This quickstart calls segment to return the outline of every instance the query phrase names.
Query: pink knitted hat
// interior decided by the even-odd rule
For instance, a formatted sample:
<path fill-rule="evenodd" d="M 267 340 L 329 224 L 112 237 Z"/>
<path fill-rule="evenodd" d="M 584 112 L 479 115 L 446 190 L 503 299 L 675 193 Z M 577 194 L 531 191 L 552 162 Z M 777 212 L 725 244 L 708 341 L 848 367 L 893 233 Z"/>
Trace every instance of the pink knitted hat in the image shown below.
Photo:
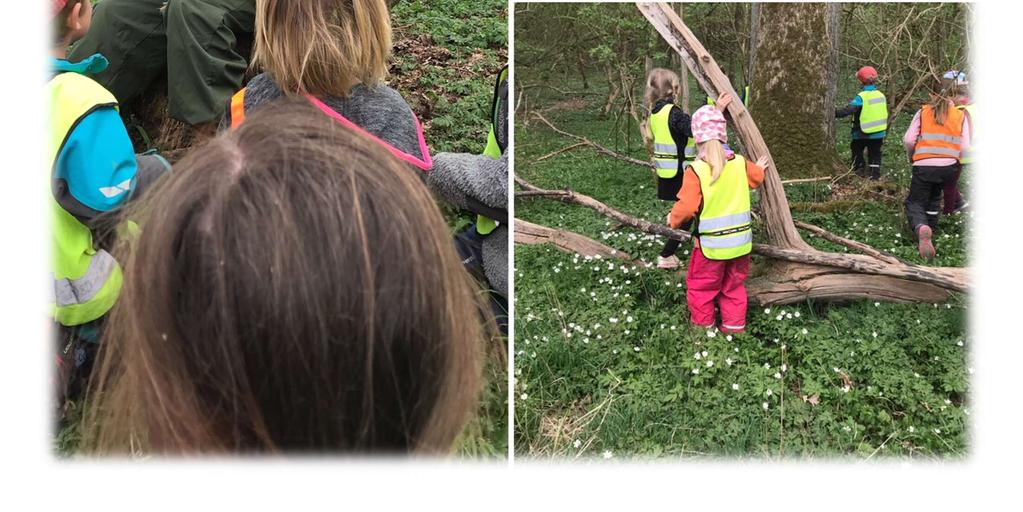
<path fill-rule="evenodd" d="M 694 139 L 698 143 L 702 143 L 712 139 L 720 140 L 723 143 L 727 143 L 726 121 L 723 115 L 715 106 L 705 105 L 697 110 L 692 116 L 692 130 Z"/>

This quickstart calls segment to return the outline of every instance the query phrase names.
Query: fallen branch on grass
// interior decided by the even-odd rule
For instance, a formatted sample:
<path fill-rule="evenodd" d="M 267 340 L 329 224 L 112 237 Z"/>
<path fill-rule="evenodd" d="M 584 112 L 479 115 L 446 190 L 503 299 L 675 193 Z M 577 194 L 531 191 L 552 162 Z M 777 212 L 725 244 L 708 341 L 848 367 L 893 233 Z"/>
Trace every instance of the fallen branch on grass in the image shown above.
<path fill-rule="evenodd" d="M 515 219 L 514 230 L 516 244 L 531 245 L 548 243 L 566 252 L 588 256 L 598 256 L 619 259 L 627 261 L 634 261 L 630 255 L 622 251 L 615 249 L 586 236 L 566 230 L 556 229 L 536 224 L 519 219 Z"/>
<path fill-rule="evenodd" d="M 691 233 L 686 231 L 673 229 L 664 224 L 657 224 L 626 214 L 603 203 L 589 196 L 569 190 L 548 190 L 540 188 L 516 176 L 515 180 L 517 184 L 528 192 L 533 192 L 533 196 L 558 200 L 587 207 L 626 226 L 645 232 L 685 242 L 691 238 Z"/>
<path fill-rule="evenodd" d="M 825 239 L 861 252 L 882 261 L 893 264 L 902 264 L 903 262 L 894 256 L 874 248 L 866 244 L 837 235 L 817 226 L 800 221 L 794 221 L 795 227 L 809 231 Z"/>
<path fill-rule="evenodd" d="M 804 178 L 784 180 L 781 181 L 781 184 L 786 185 L 793 184 L 810 183 L 831 180 L 832 176 L 821 176 L 823 177 Z"/>
<path fill-rule="evenodd" d="M 752 287 L 751 298 L 762 304 L 775 303 L 779 300 L 794 302 L 810 297 L 834 299 L 870 298 L 900 301 L 944 301 L 948 296 L 946 290 L 964 292 L 968 289 L 965 269 L 954 267 L 937 268 L 905 263 L 868 245 L 836 235 L 811 224 L 799 222 L 798 226 L 834 242 L 861 251 L 865 255 L 823 252 L 815 249 L 786 248 L 768 244 L 754 244 L 753 253 L 773 260 L 817 268 L 787 269 L 772 277 L 782 277 L 781 281 L 772 286 Z M 628 227 L 647 233 L 685 241 L 691 238 L 691 233 L 634 217 L 609 206 L 589 196 L 569 190 L 549 190 L 540 188 L 517 176 L 515 182 L 526 191 L 517 194 L 530 193 L 529 197 L 540 197 L 585 206 Z M 554 237 L 587 237 L 564 230 L 555 230 L 561 232 Z M 836 292 L 835 285 L 846 288 L 848 293 Z M 808 279 L 813 286 L 805 287 L 802 279 Z M 892 280 L 903 283 L 894 287 Z M 867 276 L 878 276 L 883 279 L 871 279 Z M 821 294 L 813 293 L 819 289 Z"/>
<path fill-rule="evenodd" d="M 564 131 L 558 128 L 537 111 L 533 115 L 554 131 L 564 136 L 578 140 L 581 144 L 589 146 L 601 153 L 611 157 L 637 165 L 653 169 L 653 165 L 651 162 L 639 160 L 617 152 L 598 144 L 584 137 Z"/>
<path fill-rule="evenodd" d="M 547 154 L 536 159 L 535 162 L 543 161 L 552 157 L 574 149 L 588 145 L 584 142 L 578 142 Z"/>

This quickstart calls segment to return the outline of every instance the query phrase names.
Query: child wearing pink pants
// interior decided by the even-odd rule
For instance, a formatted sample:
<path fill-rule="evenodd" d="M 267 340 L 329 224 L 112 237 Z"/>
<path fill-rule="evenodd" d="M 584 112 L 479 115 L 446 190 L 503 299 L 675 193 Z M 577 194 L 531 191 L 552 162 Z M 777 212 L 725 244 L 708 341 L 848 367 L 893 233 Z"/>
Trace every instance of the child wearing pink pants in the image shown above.
<path fill-rule="evenodd" d="M 745 282 L 749 274 L 752 233 L 749 190 L 759 187 L 763 180 L 767 157 L 762 157 L 753 163 L 725 148 L 727 141 L 726 122 L 720 110 L 727 107 L 731 97 L 723 95 L 715 106 L 703 106 L 692 115 L 692 127 L 699 158 L 685 169 L 682 188 L 668 219 L 668 224 L 676 229 L 696 217 L 695 246 L 687 274 L 687 299 L 693 324 L 708 328 L 716 326 L 715 306 L 721 311 L 721 332 L 736 333 L 745 330 L 747 303 Z"/>

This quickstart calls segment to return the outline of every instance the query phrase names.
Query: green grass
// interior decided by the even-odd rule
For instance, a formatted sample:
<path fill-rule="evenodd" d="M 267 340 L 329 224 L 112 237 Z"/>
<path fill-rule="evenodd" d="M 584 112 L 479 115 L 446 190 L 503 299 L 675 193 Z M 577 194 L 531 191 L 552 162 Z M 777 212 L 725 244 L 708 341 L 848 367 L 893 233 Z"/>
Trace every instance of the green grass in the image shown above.
<path fill-rule="evenodd" d="M 805 458 L 908 456 L 931 458 L 960 457 L 968 451 L 968 348 L 965 297 L 955 297 L 946 304 L 899 304 L 856 301 L 837 304 L 816 302 L 769 308 L 749 306 L 747 333 L 731 337 L 689 326 L 684 271 L 672 272 L 564 253 L 549 246 L 516 246 L 515 436 L 517 456 L 556 457 L 611 457 L 648 456 Z M 795 210 L 794 217 L 890 252 L 906 260 L 921 263 L 915 244 L 904 230 L 903 206 L 910 170 L 900 139 L 913 113 L 909 112 L 898 119 L 885 144 L 884 168 L 887 184 L 843 190 L 842 201 L 834 201 L 838 192 L 819 184 L 786 187 L 790 200 L 824 207 L 827 213 Z M 536 163 L 535 158 L 572 143 L 534 122 L 525 127 L 520 120 L 516 133 L 516 173 L 542 187 L 576 189 L 621 210 L 654 222 L 662 222 L 671 204 L 655 199 L 656 184 L 649 170 L 579 149 Z M 516 217 L 581 233 L 648 262 L 654 262 L 665 240 L 617 226 L 591 210 L 539 198 L 516 202 Z M 560 127 L 645 160 L 646 156 L 637 136 L 629 146 L 595 115 L 599 94 L 586 107 L 552 108 L 544 114 Z M 936 240 L 939 256 L 931 265 L 963 266 L 967 256 L 968 215 L 943 218 Z M 840 155 L 848 162 L 848 124 L 838 125 Z M 804 233 L 809 244 L 832 251 L 846 250 Z M 531 97 L 531 105 L 556 105 L 564 96 Z M 679 257 L 686 261 L 692 244 L 684 244 Z M 755 272 L 762 271 L 760 257 L 754 257 Z"/>

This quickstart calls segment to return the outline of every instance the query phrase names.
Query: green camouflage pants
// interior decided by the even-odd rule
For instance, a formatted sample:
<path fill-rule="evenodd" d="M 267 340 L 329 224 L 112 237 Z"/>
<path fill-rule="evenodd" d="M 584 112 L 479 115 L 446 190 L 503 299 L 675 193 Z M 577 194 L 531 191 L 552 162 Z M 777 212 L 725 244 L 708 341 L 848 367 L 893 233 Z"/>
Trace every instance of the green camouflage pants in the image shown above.
<path fill-rule="evenodd" d="M 232 94 L 240 88 L 248 64 L 245 57 L 236 52 L 237 34 L 251 34 L 253 30 L 256 0 L 101 0 L 96 6 L 90 32 L 72 50 L 69 60 L 76 61 L 97 53 L 103 54 L 110 62 L 109 69 L 94 77 L 115 95 L 119 102 L 127 104 L 134 100 L 156 80 L 167 77 L 170 116 L 192 125 L 219 120 Z"/>

